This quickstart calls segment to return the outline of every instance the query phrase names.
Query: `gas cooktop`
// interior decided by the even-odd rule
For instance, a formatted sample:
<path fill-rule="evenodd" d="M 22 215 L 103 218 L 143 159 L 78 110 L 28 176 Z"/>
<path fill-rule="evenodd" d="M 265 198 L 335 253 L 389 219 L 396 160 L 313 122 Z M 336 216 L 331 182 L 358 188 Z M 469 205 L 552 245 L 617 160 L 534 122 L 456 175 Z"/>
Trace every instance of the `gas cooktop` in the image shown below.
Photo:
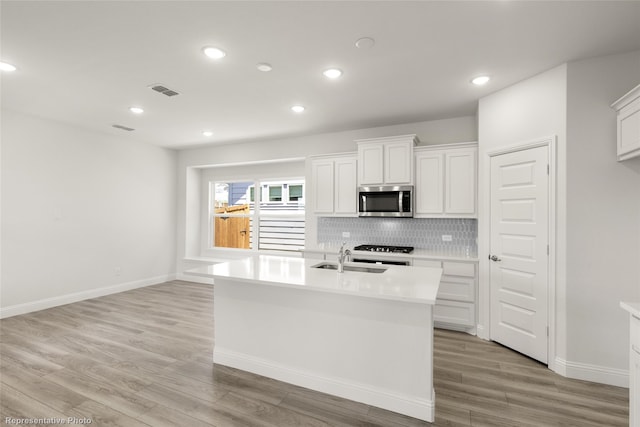
<path fill-rule="evenodd" d="M 414 249 L 414 247 L 406 246 L 397 246 L 375 245 L 370 245 L 364 244 L 366 245 L 361 245 L 354 247 L 354 250 L 363 251 L 378 252 L 397 253 L 410 254 Z"/>

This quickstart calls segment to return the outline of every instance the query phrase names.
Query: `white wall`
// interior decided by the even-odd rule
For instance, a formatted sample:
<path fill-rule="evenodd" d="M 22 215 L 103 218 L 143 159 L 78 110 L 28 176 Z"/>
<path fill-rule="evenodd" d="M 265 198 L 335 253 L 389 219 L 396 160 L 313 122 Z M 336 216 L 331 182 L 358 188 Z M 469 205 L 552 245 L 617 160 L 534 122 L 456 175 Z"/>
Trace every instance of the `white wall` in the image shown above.
<path fill-rule="evenodd" d="M 202 209 L 201 202 L 203 191 L 201 184 L 203 167 L 208 166 L 270 161 L 288 159 L 302 159 L 312 155 L 356 151 L 355 139 L 390 136 L 408 134 L 416 134 L 423 145 L 472 141 L 477 141 L 477 125 L 475 116 L 457 118 L 347 131 L 312 135 L 293 138 L 259 141 L 245 143 L 213 146 L 183 150 L 178 153 L 178 217 L 177 240 L 178 244 L 177 263 L 177 271 L 181 272 L 197 264 L 184 258 L 194 259 L 201 255 L 201 221 Z"/>
<path fill-rule="evenodd" d="M 50 121 L 2 110 L 2 158 L 1 179 L 2 187 L 1 316 L 8 316 L 166 280 L 175 274 L 176 172 L 176 152 L 93 132 Z"/>
<path fill-rule="evenodd" d="M 557 136 L 556 159 L 557 174 L 556 189 L 556 300 L 554 340 L 555 358 L 549 361 L 551 368 L 570 377 L 626 386 L 628 363 L 628 319 L 619 307 L 620 300 L 640 301 L 640 159 L 617 163 L 615 151 L 615 112 L 610 108 L 610 104 L 640 82 L 640 51 L 591 59 L 566 64 L 505 89 L 480 100 L 478 113 L 480 164 L 480 205 L 479 240 L 481 304 L 480 319 L 482 326 L 489 325 L 488 300 L 488 218 L 488 157 L 486 153 L 496 148 L 551 135 Z M 487 338 L 488 332 L 480 330 Z"/>
<path fill-rule="evenodd" d="M 628 369 L 629 316 L 619 308 L 620 300 L 640 301 L 640 157 L 619 163 L 616 159 L 616 112 L 609 106 L 612 102 L 640 83 L 640 51 L 630 53 L 596 58 L 568 64 L 567 197 L 567 360 L 575 363 L 609 367 L 622 370 Z"/>
<path fill-rule="evenodd" d="M 566 351 L 564 347 L 566 323 L 564 304 L 565 284 L 564 276 L 565 254 L 566 205 L 565 200 L 566 172 L 566 65 L 562 65 L 481 99 L 479 103 L 478 119 L 479 131 L 479 199 L 478 250 L 480 261 L 480 280 L 479 335 L 489 339 L 488 327 L 490 323 L 489 310 L 489 263 L 487 259 L 489 248 L 489 159 L 487 152 L 500 148 L 551 136 L 555 136 L 556 142 L 557 177 L 556 248 L 556 321 L 555 330 L 551 332 L 556 338 L 555 352 L 563 358 Z M 550 360 L 550 368 L 555 360 Z"/>

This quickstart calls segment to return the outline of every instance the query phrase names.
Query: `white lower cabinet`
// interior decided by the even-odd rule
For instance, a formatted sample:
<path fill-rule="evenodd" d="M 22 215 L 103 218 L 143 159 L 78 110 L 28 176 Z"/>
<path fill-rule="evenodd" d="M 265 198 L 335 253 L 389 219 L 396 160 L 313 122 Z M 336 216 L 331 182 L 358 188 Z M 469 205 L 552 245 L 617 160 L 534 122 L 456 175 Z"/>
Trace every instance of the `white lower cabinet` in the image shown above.
<path fill-rule="evenodd" d="M 629 403 L 630 415 L 630 427 L 640 427 L 640 318 L 636 317 L 632 314 L 630 330 L 631 331 L 630 348 L 630 386 L 629 391 L 630 399 Z"/>
<path fill-rule="evenodd" d="M 451 301 L 450 300 L 438 299 L 434 311 L 434 319 L 436 326 L 446 329 L 452 329 L 457 330 L 471 328 L 475 327 L 475 303 Z"/>
<path fill-rule="evenodd" d="M 461 330 L 471 333 L 476 333 L 476 322 L 477 262 L 445 261 L 424 260 L 414 259 L 413 266 L 440 267 L 443 271 L 434 312 L 434 320 L 437 327 L 448 329 Z"/>

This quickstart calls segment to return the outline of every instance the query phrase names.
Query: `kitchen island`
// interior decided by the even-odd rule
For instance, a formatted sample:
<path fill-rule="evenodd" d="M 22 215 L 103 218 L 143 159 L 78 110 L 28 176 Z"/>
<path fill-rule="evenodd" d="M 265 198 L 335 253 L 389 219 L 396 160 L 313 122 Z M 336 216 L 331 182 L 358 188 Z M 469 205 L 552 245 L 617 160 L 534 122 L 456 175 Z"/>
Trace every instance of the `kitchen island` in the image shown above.
<path fill-rule="evenodd" d="M 629 356 L 629 363 L 630 367 L 629 374 L 629 427 L 640 427 L 640 302 L 620 302 L 621 308 L 628 312 L 630 316 L 630 333 Z"/>
<path fill-rule="evenodd" d="M 433 388 L 433 311 L 442 270 L 437 268 L 394 266 L 374 266 L 347 262 L 343 274 L 329 268 L 326 261 L 274 256 L 258 256 L 192 269 L 190 274 L 214 278 L 214 314 L 215 334 L 213 362 L 393 411 L 427 421 L 433 421 L 435 400 Z"/>

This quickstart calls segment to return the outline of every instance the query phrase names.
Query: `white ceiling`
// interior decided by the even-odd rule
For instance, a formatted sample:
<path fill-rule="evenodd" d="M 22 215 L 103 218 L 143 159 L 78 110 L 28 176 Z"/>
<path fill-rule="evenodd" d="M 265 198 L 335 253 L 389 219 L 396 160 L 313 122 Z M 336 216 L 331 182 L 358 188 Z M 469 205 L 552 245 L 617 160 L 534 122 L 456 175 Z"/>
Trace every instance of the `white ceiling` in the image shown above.
<path fill-rule="evenodd" d="M 1 31 L 0 60 L 17 65 L 17 72 L 1 74 L 1 107 L 161 146 L 178 148 L 390 125 L 476 114 L 478 98 L 563 63 L 577 59 L 640 49 L 640 1 L 585 1 L 527 2 L 515 1 L 429 2 L 373 1 L 225 2 L 203 1 L 1 1 L 0 6 Z M 215 62 L 200 53 L 204 45 L 215 45 L 227 51 L 226 58 Z M 340 67 L 345 73 L 338 81 L 329 81 L 320 74 L 327 67 Z M 147 88 L 157 82 L 181 93 L 169 98 Z M 468 82 L 474 76 L 486 73 L 493 77 L 489 84 L 479 89 Z M 356 49 L 354 42 L 365 35 L 377 41 L 372 49 Z M 254 67 L 258 62 L 272 63 L 273 71 L 264 74 Z M 289 108 L 299 102 L 308 108 L 303 114 L 293 114 Z M 142 106 L 147 112 L 136 117 L 127 110 L 132 105 Z M 133 133 L 111 128 L 114 123 L 137 129 Z M 210 128 L 215 136 L 206 139 L 200 132 Z"/>

